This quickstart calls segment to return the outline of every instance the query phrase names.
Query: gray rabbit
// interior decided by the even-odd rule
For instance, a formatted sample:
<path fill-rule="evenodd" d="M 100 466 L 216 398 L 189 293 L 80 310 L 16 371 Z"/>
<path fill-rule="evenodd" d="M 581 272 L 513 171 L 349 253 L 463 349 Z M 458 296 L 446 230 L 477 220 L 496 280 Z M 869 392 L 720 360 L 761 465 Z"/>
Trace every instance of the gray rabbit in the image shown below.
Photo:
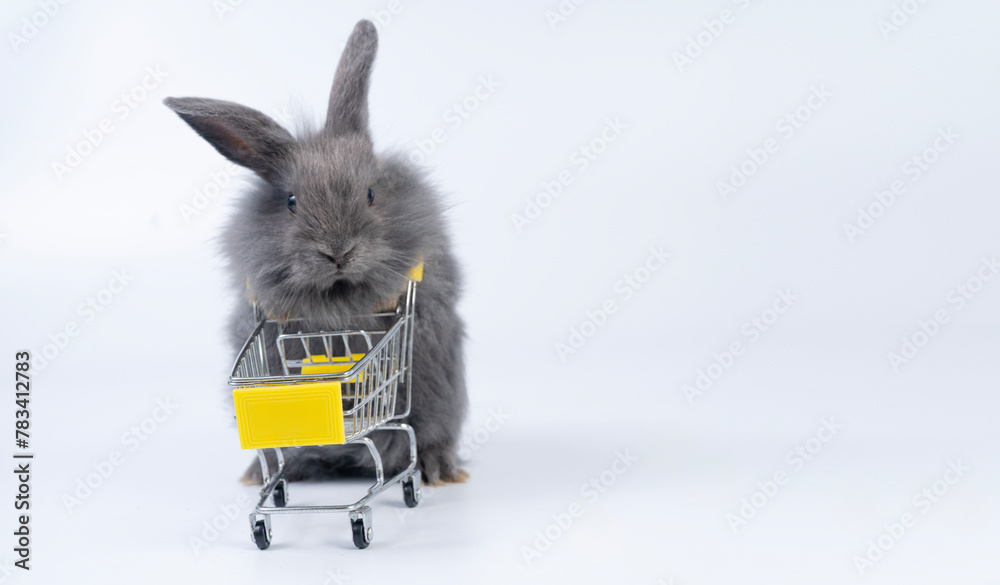
<path fill-rule="evenodd" d="M 467 405 L 463 360 L 464 327 L 455 310 L 461 277 L 444 221 L 442 200 L 423 174 L 399 154 L 376 155 L 368 126 L 368 85 L 377 49 L 377 32 L 371 21 L 363 20 L 356 24 L 336 69 L 325 127 L 297 138 L 262 112 L 231 102 L 201 98 L 168 98 L 163 102 L 228 159 L 254 171 L 261 178 L 241 200 L 221 239 L 238 299 L 229 330 L 231 343 L 237 352 L 254 327 L 250 304 L 251 298 L 272 319 L 300 318 L 326 330 L 346 327 L 374 309 L 396 304 L 405 289 L 409 270 L 422 258 L 425 266 L 416 303 L 411 415 L 406 420 L 416 432 L 419 457 L 418 466 L 426 483 L 461 482 L 467 478 L 456 457 L 457 441 Z M 290 480 L 333 478 L 371 473 L 373 466 L 365 446 L 285 448 L 287 476 Z M 380 450 L 388 474 L 405 468 L 410 454 L 405 434 L 376 431 L 371 437 Z M 246 482 L 261 482 L 260 468 L 253 463 L 243 477 Z"/>

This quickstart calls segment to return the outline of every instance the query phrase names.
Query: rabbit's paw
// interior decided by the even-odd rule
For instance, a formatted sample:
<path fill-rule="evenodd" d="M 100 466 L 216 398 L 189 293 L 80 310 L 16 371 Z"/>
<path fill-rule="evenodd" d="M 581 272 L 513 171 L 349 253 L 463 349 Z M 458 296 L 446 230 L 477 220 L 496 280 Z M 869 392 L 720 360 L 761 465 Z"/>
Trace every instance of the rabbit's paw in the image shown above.
<path fill-rule="evenodd" d="M 244 485 L 251 486 L 259 486 L 263 484 L 263 480 L 262 471 L 258 460 L 254 459 L 252 463 L 247 468 L 244 473 L 240 478 L 240 482 Z M 269 469 L 272 476 L 277 469 L 277 462 L 273 454 L 269 453 L 266 456 L 268 460 Z M 293 471 L 295 466 L 289 465 L 290 461 L 287 461 L 284 469 L 286 478 L 291 480 L 289 472 Z"/>
<path fill-rule="evenodd" d="M 244 485 L 251 486 L 258 485 L 262 485 L 262 473 L 259 465 L 257 461 L 254 461 L 246 470 L 239 480 Z"/>
<path fill-rule="evenodd" d="M 448 483 L 465 483 L 470 475 L 464 470 L 458 467 L 457 458 L 452 449 L 431 447 L 420 450 L 418 465 L 421 471 L 424 484 L 435 487 L 442 486 Z"/>

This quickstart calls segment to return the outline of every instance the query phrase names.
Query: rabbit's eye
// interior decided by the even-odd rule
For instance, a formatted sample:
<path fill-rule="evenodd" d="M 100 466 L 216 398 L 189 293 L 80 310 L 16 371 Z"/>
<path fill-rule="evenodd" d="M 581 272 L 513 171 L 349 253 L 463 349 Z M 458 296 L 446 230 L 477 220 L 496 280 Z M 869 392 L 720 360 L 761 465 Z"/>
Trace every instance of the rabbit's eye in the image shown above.
<path fill-rule="evenodd" d="M 369 187 L 367 195 L 368 201 L 368 205 L 370 206 L 373 204 L 374 200 L 374 195 L 373 191 Z"/>
<path fill-rule="evenodd" d="M 289 195 L 288 199 L 287 200 L 287 205 L 290 211 L 293 213 L 296 211 L 296 197 L 293 195 Z"/>

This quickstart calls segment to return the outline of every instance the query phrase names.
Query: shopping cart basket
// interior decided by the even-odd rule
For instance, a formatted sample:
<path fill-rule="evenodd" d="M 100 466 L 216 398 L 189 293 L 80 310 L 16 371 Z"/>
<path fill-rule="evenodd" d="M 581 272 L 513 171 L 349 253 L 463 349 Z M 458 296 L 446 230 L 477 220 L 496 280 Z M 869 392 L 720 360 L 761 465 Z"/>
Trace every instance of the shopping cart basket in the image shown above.
<path fill-rule="evenodd" d="M 349 515 L 354 543 L 359 548 L 366 548 L 372 540 L 372 512 L 367 502 L 393 484 L 402 483 L 405 504 L 413 508 L 420 500 L 421 473 L 416 469 L 417 455 L 415 433 L 409 425 L 400 422 L 410 411 L 416 284 L 422 277 L 422 263 L 412 270 L 401 307 L 362 317 L 368 322 L 389 324 L 383 327 L 332 331 L 309 331 L 306 321 L 294 319 L 283 322 L 268 320 L 254 304 L 256 326 L 237 357 L 228 383 L 236 387 L 233 392 L 241 448 L 257 450 L 263 478 L 259 501 L 250 515 L 253 542 L 263 551 L 271 543 L 271 515 L 322 512 L 345 512 Z M 285 477 L 283 447 L 365 444 L 375 464 L 375 483 L 354 504 L 288 506 L 288 483 Z M 367 435 L 376 430 L 405 432 L 409 440 L 409 465 L 386 481 L 380 452 Z M 278 466 L 272 474 L 264 450 L 273 449 Z M 270 496 L 273 506 L 264 505 Z"/>

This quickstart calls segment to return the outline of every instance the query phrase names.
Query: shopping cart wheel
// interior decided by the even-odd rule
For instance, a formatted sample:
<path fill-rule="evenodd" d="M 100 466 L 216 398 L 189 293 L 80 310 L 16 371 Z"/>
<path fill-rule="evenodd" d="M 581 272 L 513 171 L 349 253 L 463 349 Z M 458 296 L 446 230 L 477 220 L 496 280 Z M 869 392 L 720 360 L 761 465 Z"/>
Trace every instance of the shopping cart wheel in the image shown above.
<path fill-rule="evenodd" d="M 414 474 L 406 478 L 402 482 L 403 494 L 405 505 L 411 508 L 417 506 L 421 499 L 421 476 L 420 471 L 416 471 Z"/>
<path fill-rule="evenodd" d="M 353 540 L 356 547 L 360 549 L 366 549 L 371 542 L 372 538 L 372 518 L 371 507 L 364 506 L 350 513 Z"/>
<path fill-rule="evenodd" d="M 272 491 L 273 502 L 275 507 L 285 507 L 287 502 L 287 482 L 285 479 L 281 479 L 274 487 Z"/>
<path fill-rule="evenodd" d="M 271 542 L 271 532 L 269 524 L 265 519 L 258 519 L 253 526 L 253 540 L 260 550 L 264 550 L 268 548 Z"/>

